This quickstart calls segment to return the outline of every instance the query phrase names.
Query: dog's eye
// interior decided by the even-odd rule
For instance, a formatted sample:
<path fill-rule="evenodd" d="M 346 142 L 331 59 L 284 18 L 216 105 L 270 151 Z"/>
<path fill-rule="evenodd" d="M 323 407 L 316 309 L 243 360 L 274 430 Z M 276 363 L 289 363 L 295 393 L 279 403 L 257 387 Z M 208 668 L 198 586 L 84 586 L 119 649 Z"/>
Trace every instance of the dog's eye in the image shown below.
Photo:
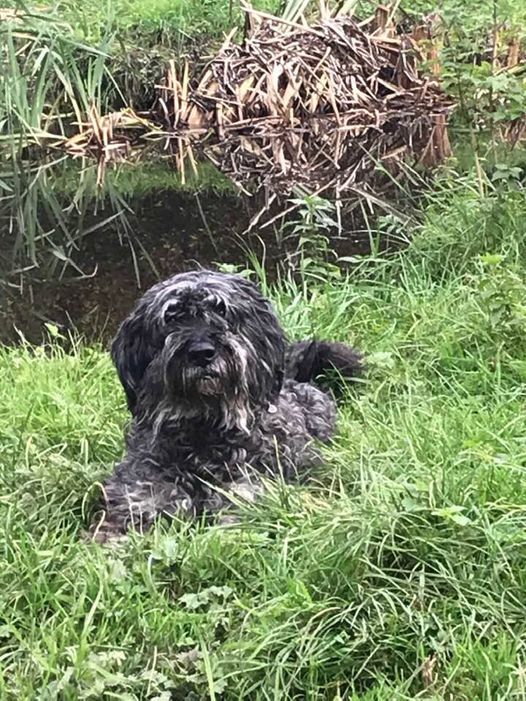
<path fill-rule="evenodd" d="M 221 300 L 219 300 L 216 304 L 214 308 L 215 313 L 223 317 L 226 317 L 226 307 L 225 303 Z"/>
<path fill-rule="evenodd" d="M 179 305 L 175 304 L 169 304 L 165 309 L 163 313 L 163 320 L 166 325 L 174 321 L 180 314 Z"/>

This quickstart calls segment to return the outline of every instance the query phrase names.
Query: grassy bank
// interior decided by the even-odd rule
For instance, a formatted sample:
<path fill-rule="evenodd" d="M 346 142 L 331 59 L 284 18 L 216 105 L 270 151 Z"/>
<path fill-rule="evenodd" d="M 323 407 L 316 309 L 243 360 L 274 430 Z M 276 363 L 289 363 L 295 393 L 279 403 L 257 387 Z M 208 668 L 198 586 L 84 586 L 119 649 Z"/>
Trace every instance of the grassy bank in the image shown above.
<path fill-rule="evenodd" d="M 418 698 L 492 701 L 525 698 L 526 582 L 526 435 L 524 412 L 526 297 L 526 214 L 523 191 L 496 192 L 470 177 L 445 180 L 428 201 L 424 222 L 411 247 L 390 260 L 371 262 L 348 279 L 301 285 L 286 283 L 269 290 L 291 335 L 319 334 L 354 342 L 366 350 L 371 368 L 366 382 L 352 389 L 341 407 L 339 436 L 325 452 L 326 465 L 307 488 L 276 485 L 265 502 L 246 511 L 244 524 L 231 530 L 179 523 L 161 525 L 145 538 L 132 538 L 113 552 L 78 542 L 91 503 L 90 490 L 121 454 L 125 404 L 107 355 L 101 349 L 79 346 L 67 355 L 57 347 L 5 349 L 0 353 L 0 516 L 2 520 L 0 583 L 0 697 L 8 699 L 349 699 L 375 701 Z"/>

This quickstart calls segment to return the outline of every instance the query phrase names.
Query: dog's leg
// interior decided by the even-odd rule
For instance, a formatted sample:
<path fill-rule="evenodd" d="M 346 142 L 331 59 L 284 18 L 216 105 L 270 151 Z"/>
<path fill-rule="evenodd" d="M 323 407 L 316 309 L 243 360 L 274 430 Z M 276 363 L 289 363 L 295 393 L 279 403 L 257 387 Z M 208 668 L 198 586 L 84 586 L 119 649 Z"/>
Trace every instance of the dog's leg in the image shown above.
<path fill-rule="evenodd" d="M 301 409 L 309 435 L 321 441 L 328 441 L 334 432 L 336 424 L 336 404 L 330 394 L 309 383 L 301 383 L 289 380 L 286 380 L 283 386 L 283 391 L 293 397 L 295 402 Z"/>
<path fill-rule="evenodd" d="M 163 479 L 163 475 L 158 469 L 145 467 L 129 469 L 123 463 L 103 486 L 103 509 L 93 521 L 90 531 L 92 541 L 105 542 L 121 538 L 130 527 L 142 533 L 148 529 L 157 517 L 163 515 L 190 514 L 193 501 L 189 492 L 172 480 Z"/>

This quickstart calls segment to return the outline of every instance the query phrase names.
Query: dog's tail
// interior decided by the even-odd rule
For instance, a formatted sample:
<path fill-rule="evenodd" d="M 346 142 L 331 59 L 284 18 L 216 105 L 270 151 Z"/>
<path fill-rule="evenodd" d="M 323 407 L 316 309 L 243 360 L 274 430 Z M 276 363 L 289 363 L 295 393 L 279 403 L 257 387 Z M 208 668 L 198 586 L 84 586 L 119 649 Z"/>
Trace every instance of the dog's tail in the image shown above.
<path fill-rule="evenodd" d="M 354 378 L 360 375 L 364 370 L 363 356 L 360 352 L 345 344 L 337 342 L 308 340 L 293 343 L 287 348 L 285 363 L 285 377 L 300 382 L 312 382 L 321 377 L 325 378 L 329 375 L 335 375 L 344 379 Z"/>

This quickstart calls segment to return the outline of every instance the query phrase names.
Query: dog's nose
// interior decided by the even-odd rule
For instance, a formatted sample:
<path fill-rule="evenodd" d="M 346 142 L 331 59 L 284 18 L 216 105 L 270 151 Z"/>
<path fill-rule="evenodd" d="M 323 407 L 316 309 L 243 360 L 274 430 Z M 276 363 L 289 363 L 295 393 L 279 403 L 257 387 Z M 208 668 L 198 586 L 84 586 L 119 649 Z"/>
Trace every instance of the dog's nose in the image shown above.
<path fill-rule="evenodd" d="M 198 366 L 204 367 L 212 361 L 215 355 L 215 347 L 209 341 L 198 341 L 191 344 L 187 351 L 188 357 L 191 363 Z"/>

